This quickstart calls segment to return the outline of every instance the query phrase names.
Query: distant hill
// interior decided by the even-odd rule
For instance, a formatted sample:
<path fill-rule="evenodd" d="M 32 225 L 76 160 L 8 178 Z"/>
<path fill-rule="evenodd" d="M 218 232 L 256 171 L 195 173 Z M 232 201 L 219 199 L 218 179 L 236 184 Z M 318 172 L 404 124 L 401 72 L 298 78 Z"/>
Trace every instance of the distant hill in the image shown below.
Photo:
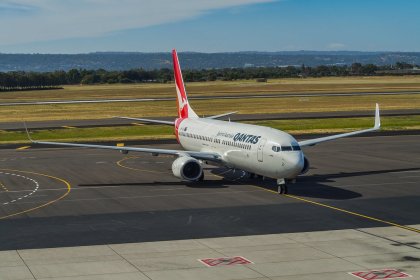
<path fill-rule="evenodd" d="M 310 66 L 329 65 L 350 65 L 356 62 L 364 64 L 389 65 L 398 62 L 403 62 L 420 65 L 420 52 L 386 52 L 324 51 L 286 51 L 284 52 L 242 52 L 220 53 L 207 53 L 185 52 L 179 54 L 182 66 L 186 69 L 197 69 L 255 67 L 302 65 Z M 28 71 L 45 72 L 59 70 L 80 69 L 127 70 L 137 68 L 142 68 L 148 70 L 172 67 L 171 57 L 170 53 L 97 52 L 99 53 L 79 54 L 0 54 L 0 72 L 17 71 Z"/>

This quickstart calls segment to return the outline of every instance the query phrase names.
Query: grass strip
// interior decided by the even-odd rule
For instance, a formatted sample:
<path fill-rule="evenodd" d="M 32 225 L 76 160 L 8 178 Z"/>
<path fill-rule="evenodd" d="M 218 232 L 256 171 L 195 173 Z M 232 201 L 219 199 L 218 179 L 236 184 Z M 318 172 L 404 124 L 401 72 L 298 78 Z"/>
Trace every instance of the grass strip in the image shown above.
<path fill-rule="evenodd" d="M 267 83 L 256 82 L 255 80 L 222 81 L 206 82 L 190 82 L 186 84 L 187 89 L 190 96 L 198 96 L 207 95 L 214 96 L 221 95 L 279 93 L 304 92 L 308 93 L 315 92 L 363 92 L 372 91 L 376 92 L 399 91 L 407 91 L 420 90 L 420 76 L 379 76 L 374 77 L 341 77 L 301 78 L 269 79 Z M 64 90 L 35 91 L 15 92 L 6 92 L 0 93 L 0 102 L 25 101 L 53 100 L 74 99 L 96 99 L 119 98 L 140 98 L 163 97 L 175 97 L 175 87 L 173 83 L 163 84 L 146 83 L 144 84 L 80 85 L 64 86 Z"/>
<path fill-rule="evenodd" d="M 206 115 L 219 114 L 235 110 L 240 114 L 256 114 L 302 112 L 322 112 L 368 110 L 374 111 L 375 103 L 379 103 L 381 110 L 416 109 L 420 108 L 420 95 L 404 95 L 356 96 L 318 97 L 309 97 L 261 98 L 229 99 L 197 100 L 191 100 L 190 104 L 199 115 Z M 168 116 L 172 116 L 176 115 L 176 101 L 160 101 L 158 102 L 131 102 L 113 103 L 36 105 L 0 107 L 1 122 L 13 122 L 25 120 L 37 121 L 83 119 L 96 119 L 109 118 L 113 116 L 147 117 Z"/>

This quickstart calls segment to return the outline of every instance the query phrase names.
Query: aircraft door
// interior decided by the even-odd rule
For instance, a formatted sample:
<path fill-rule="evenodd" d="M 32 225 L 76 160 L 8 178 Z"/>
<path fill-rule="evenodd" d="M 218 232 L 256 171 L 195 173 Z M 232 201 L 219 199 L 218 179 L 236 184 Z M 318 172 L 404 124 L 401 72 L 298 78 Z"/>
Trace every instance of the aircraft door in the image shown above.
<path fill-rule="evenodd" d="M 257 158 L 259 162 L 263 162 L 263 151 L 266 141 L 266 139 L 264 138 L 262 138 L 258 146 L 257 153 Z"/>

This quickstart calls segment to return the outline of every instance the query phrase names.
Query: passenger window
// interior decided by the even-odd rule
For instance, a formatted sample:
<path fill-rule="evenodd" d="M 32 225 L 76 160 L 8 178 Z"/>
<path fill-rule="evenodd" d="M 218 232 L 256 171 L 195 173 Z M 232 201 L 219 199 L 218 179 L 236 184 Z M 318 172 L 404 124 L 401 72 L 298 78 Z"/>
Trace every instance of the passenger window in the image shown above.
<path fill-rule="evenodd" d="M 281 146 L 281 150 L 284 151 L 292 151 L 292 147 L 290 146 Z"/>

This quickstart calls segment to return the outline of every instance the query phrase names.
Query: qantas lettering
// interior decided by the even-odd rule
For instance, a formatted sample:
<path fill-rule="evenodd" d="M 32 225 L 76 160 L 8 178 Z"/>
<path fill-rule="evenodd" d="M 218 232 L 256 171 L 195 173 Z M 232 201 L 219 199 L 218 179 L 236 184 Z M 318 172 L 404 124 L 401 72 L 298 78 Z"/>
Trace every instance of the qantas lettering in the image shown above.
<path fill-rule="evenodd" d="M 233 139 L 234 142 L 240 142 L 244 143 L 257 144 L 261 136 L 252 135 L 248 134 L 240 133 L 236 133 L 235 135 L 228 133 L 219 131 L 216 136 L 217 137 L 221 136 L 222 137 Z"/>
<path fill-rule="evenodd" d="M 237 141 L 246 143 L 257 144 L 261 136 L 250 135 L 241 133 L 237 133 L 234 137 L 233 139 L 236 143 Z"/>

